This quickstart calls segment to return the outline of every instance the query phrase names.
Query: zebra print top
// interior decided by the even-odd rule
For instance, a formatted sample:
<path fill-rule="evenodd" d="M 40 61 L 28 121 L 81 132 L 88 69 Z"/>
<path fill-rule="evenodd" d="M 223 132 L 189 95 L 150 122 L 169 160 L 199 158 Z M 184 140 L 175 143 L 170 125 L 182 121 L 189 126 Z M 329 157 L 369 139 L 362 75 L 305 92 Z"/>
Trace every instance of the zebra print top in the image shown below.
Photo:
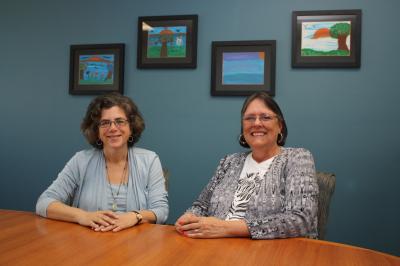
<path fill-rule="evenodd" d="M 303 236 L 317 239 L 318 184 L 316 179 L 314 162 L 312 155 L 308 150 L 301 148 L 282 148 L 281 153 L 274 157 L 269 170 L 259 184 L 255 185 L 254 191 L 249 199 L 244 218 L 249 230 L 252 239 L 266 239 L 296 237 Z M 226 218 L 233 200 L 246 157 L 248 152 L 228 155 L 222 159 L 214 175 L 188 211 L 200 216 L 212 216 L 222 219 Z"/>
<path fill-rule="evenodd" d="M 248 203 L 257 185 L 263 180 L 265 175 L 275 156 L 264 161 L 258 164 L 252 157 L 252 153 L 249 153 L 247 156 L 242 170 L 240 176 L 233 200 L 227 216 L 225 220 L 236 220 L 244 218 Z"/>

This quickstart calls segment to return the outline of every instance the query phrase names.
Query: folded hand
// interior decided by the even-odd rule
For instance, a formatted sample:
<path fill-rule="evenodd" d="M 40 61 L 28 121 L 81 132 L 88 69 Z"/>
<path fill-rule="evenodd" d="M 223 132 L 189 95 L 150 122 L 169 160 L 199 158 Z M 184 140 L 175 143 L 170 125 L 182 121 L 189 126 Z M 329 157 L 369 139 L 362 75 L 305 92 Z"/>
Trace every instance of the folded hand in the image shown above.
<path fill-rule="evenodd" d="M 117 214 L 111 211 L 101 211 L 89 212 L 83 211 L 79 217 L 78 218 L 78 223 L 81 225 L 88 226 L 94 229 L 96 229 L 100 227 L 100 226 L 107 227 L 115 224 L 116 220 L 119 218 Z"/>
<path fill-rule="evenodd" d="M 126 213 L 120 213 L 119 212 L 118 217 L 114 222 L 114 223 L 107 226 L 99 226 L 101 227 L 95 229 L 95 231 L 99 231 L 103 232 L 110 231 L 117 232 L 122 230 L 133 226 L 137 224 L 137 220 L 136 215 L 132 212 L 128 212 Z"/>
<path fill-rule="evenodd" d="M 213 217 L 200 217 L 190 213 L 186 213 L 179 218 L 175 224 L 176 230 L 180 233 L 186 236 L 193 238 L 218 238 L 227 236 L 226 228 L 225 224 L 226 222 L 217 218 Z"/>

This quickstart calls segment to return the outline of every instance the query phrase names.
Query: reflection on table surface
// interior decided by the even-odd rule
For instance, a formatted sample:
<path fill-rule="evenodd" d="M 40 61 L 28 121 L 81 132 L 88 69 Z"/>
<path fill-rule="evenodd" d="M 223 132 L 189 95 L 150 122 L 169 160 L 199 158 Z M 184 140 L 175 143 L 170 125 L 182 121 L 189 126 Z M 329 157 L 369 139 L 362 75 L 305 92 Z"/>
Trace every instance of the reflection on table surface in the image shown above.
<path fill-rule="evenodd" d="M 101 233 L 76 224 L 52 220 L 39 217 L 33 213 L 7 210 L 0 210 L 0 265 L 208 265 L 355 265 L 400 265 L 400 258 L 376 251 L 331 242 L 301 238 L 269 240 L 252 240 L 245 238 L 207 239 L 192 239 L 182 236 L 176 232 L 173 226 L 165 225 L 144 224 L 116 233 L 109 232 Z"/>

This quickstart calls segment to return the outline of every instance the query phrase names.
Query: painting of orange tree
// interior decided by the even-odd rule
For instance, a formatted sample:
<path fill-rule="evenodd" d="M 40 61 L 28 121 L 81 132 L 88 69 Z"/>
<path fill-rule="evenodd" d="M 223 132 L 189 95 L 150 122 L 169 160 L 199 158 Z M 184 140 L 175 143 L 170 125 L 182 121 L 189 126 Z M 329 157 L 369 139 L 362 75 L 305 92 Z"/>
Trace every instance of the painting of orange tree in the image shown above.
<path fill-rule="evenodd" d="M 186 37 L 187 31 L 186 26 L 174 26 L 170 27 L 153 27 L 149 30 L 148 39 L 148 43 L 147 58 L 178 58 L 186 56 Z"/>
<path fill-rule="evenodd" d="M 302 22 L 301 49 L 301 56 L 350 56 L 351 51 L 350 42 L 351 21 L 321 21 L 319 22 Z"/>

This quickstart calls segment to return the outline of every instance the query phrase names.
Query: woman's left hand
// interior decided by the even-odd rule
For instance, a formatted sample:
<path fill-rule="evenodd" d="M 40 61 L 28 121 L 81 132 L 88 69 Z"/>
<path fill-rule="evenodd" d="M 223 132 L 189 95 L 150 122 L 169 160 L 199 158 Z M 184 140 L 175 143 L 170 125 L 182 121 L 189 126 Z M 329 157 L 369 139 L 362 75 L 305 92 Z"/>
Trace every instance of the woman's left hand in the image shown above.
<path fill-rule="evenodd" d="M 193 215 L 188 219 L 186 224 L 180 224 L 179 228 L 181 233 L 186 236 L 193 238 L 216 238 L 227 237 L 226 221 L 224 221 L 214 217 L 199 217 Z"/>
<path fill-rule="evenodd" d="M 122 230 L 133 226 L 137 224 L 137 218 L 135 213 L 131 212 L 126 212 L 128 213 L 122 213 L 118 214 L 118 219 L 116 219 L 112 225 L 108 226 L 101 226 L 94 231 L 97 231 L 105 232 L 110 231 L 117 232 Z"/>

